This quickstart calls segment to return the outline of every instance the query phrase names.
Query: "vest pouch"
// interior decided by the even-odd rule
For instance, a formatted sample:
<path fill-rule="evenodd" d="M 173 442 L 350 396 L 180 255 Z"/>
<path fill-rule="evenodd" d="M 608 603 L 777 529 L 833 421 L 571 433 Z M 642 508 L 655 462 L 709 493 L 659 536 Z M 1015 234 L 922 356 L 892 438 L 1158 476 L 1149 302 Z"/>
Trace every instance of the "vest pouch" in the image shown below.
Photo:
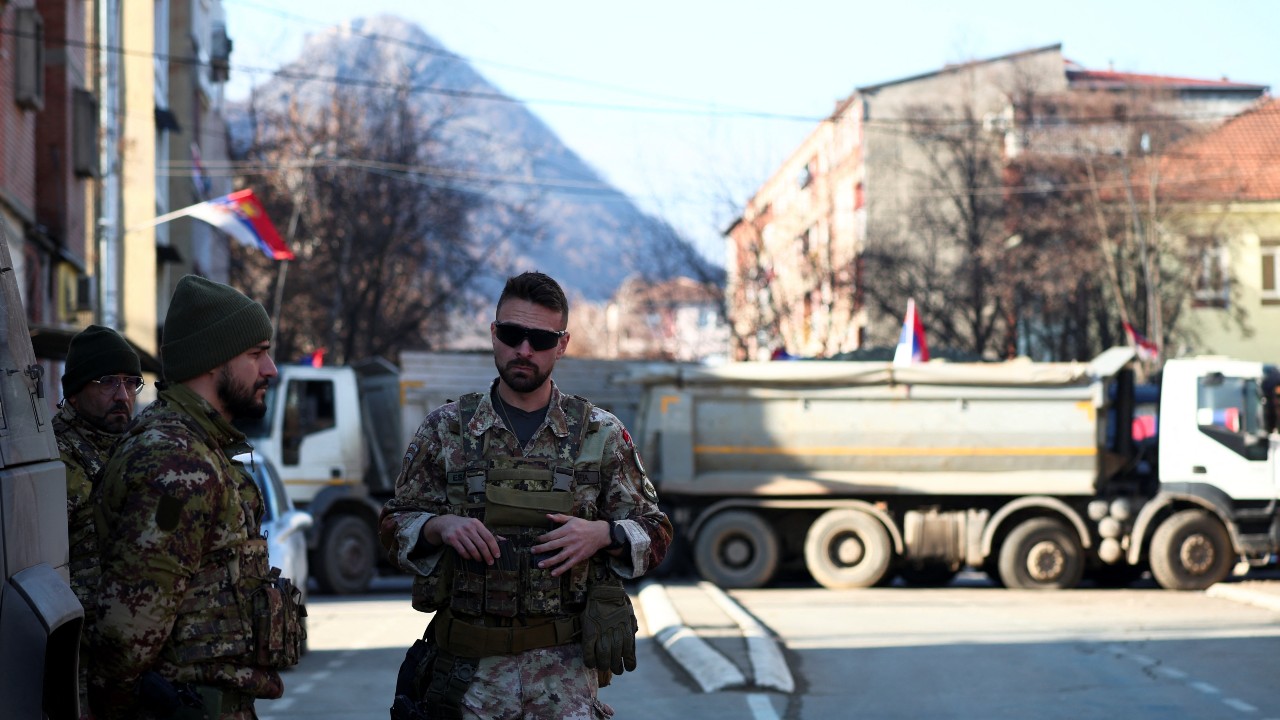
<path fill-rule="evenodd" d="M 490 527 L 508 527 L 513 526 L 543 529 L 551 529 L 556 525 L 545 516 L 549 513 L 569 514 L 573 508 L 574 494 L 569 492 L 542 492 L 526 491 L 491 485 L 486 490 L 485 524 Z"/>
<path fill-rule="evenodd" d="M 563 605 L 562 594 L 563 579 L 552 575 L 551 570 L 536 567 L 536 561 L 530 556 L 531 562 L 526 565 L 526 573 L 525 585 L 527 589 L 523 599 L 525 613 L 531 615 L 556 615 L 561 613 Z"/>
<path fill-rule="evenodd" d="M 301 592 L 290 579 L 279 577 L 279 568 L 271 568 L 270 577 L 251 594 L 250 601 L 253 618 L 254 640 L 254 659 L 256 665 L 276 669 L 288 668 L 298 663 L 307 637 L 304 622 L 306 611 Z"/>

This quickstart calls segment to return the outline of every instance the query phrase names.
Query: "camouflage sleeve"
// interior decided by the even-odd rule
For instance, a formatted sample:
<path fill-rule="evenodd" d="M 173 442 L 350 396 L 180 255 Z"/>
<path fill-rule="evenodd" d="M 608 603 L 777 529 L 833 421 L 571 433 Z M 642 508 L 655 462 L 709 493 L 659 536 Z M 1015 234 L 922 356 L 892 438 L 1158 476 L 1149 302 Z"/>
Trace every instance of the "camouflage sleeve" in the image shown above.
<path fill-rule="evenodd" d="M 639 578 L 662 561 L 672 540 L 673 530 L 670 520 L 658 507 L 658 499 L 655 488 L 647 476 L 638 451 L 630 435 L 618 419 L 610 414 L 599 411 L 602 423 L 601 432 L 607 432 L 601 466 L 603 493 L 601 507 L 603 516 L 619 521 L 630 541 L 630 554 L 610 559 L 610 565 L 622 578 Z"/>
<path fill-rule="evenodd" d="M 421 529 L 432 516 L 447 513 L 445 448 L 451 425 L 457 425 L 456 403 L 438 408 L 427 416 L 416 431 L 406 451 L 396 483 L 395 494 L 384 506 L 380 515 L 380 539 L 390 562 L 403 570 L 423 575 L 429 574 L 441 556 L 441 548 L 432 548 L 424 541 L 420 542 Z"/>
<path fill-rule="evenodd" d="M 68 535 L 70 562 L 71 587 L 86 610 L 92 611 L 88 604 L 97 585 L 97 563 L 98 553 L 91 500 L 92 486 L 84 469 L 71 454 L 64 452 L 60 455 L 66 468 Z"/>
<path fill-rule="evenodd" d="M 106 687 L 129 688 L 140 674 L 154 665 L 171 632 L 190 578 L 200 566 L 203 548 L 213 539 L 217 503 L 224 489 L 216 467 L 208 459 L 213 452 L 199 444 L 158 438 L 147 432 L 122 448 L 107 467 L 97 504 L 104 530 L 101 539 L 101 573 L 92 665 L 95 681 Z"/>

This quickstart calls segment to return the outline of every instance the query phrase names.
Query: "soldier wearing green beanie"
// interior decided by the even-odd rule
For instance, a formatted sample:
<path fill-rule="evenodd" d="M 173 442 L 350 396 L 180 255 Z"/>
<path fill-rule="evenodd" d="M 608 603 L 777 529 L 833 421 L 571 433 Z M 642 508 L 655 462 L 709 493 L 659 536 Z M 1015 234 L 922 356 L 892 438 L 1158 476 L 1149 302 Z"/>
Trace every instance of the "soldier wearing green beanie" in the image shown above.
<path fill-rule="evenodd" d="M 102 572 L 91 660 L 91 705 L 97 718 L 170 717 L 163 701 L 174 696 L 198 697 L 202 706 L 194 718 L 254 719 L 254 699 L 280 697 L 284 687 L 278 671 L 295 663 L 301 647 L 300 593 L 277 580 L 279 570 L 269 567 L 261 523 L 264 501 L 252 478 L 232 458 L 251 449 L 231 421 L 263 417 L 266 387 L 277 372 L 269 353 L 272 326 L 263 306 L 229 286 L 189 274 L 177 283 L 164 324 L 161 355 L 164 378 L 157 400 L 141 413 L 107 465 L 97 507 L 102 537 Z"/>
<path fill-rule="evenodd" d="M 62 378 L 63 398 L 52 422 L 62 461 L 66 467 L 70 585 L 85 609 L 85 627 L 93 624 L 92 600 L 99 578 L 98 543 L 90 498 L 109 457 L 111 449 L 131 421 L 136 395 L 143 384 L 139 357 L 127 341 L 112 328 L 92 324 L 71 339 Z M 81 664 L 79 689 L 82 707 L 87 708 L 87 666 Z M 81 633 L 82 654 L 87 650 L 86 635 Z"/>

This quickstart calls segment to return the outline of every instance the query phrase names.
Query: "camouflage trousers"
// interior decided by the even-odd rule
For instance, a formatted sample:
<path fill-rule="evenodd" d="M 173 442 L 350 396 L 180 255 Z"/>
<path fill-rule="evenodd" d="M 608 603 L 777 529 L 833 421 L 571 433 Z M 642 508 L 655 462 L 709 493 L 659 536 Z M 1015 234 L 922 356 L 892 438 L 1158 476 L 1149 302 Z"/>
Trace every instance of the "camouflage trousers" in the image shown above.
<path fill-rule="evenodd" d="M 603 720 L 608 717 L 597 696 L 598 684 L 596 671 L 585 667 L 580 644 L 574 643 L 526 651 L 517 654 L 488 657 L 480 661 L 473 681 L 462 699 L 464 717 L 479 720 Z"/>

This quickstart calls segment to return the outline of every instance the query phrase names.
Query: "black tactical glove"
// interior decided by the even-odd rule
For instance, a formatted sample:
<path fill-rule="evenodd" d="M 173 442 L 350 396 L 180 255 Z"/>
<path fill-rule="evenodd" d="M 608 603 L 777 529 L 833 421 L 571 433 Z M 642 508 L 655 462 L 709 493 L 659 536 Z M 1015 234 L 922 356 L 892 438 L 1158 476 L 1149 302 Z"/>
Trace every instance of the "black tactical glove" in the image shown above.
<path fill-rule="evenodd" d="M 635 635 L 639 628 L 629 598 L 623 586 L 595 585 L 589 589 L 585 610 L 582 619 L 582 644 L 586 666 L 594 669 L 609 670 L 614 674 L 636 670 L 636 652 Z"/>

